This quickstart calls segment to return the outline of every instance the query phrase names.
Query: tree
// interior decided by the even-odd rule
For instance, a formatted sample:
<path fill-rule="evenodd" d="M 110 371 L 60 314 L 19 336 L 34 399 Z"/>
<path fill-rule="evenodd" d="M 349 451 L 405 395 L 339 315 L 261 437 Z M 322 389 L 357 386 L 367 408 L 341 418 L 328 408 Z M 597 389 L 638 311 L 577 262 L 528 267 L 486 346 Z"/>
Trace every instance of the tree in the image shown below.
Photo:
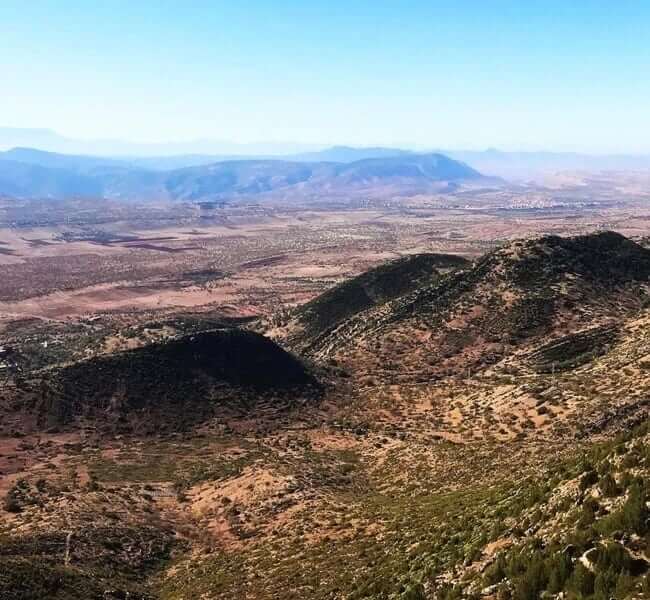
<path fill-rule="evenodd" d="M 594 591 L 594 574 L 581 563 L 578 563 L 575 568 L 571 580 L 571 588 L 576 592 L 584 596 L 590 596 Z"/>
<path fill-rule="evenodd" d="M 3 502 L 3 507 L 6 512 L 14 513 L 18 513 L 22 511 L 20 504 L 14 494 L 10 490 L 6 495 Z"/>
<path fill-rule="evenodd" d="M 646 504 L 646 497 L 645 490 L 640 482 L 636 482 L 631 486 L 628 498 L 622 509 L 622 518 L 624 527 L 643 536 L 648 529 L 648 510 Z"/>

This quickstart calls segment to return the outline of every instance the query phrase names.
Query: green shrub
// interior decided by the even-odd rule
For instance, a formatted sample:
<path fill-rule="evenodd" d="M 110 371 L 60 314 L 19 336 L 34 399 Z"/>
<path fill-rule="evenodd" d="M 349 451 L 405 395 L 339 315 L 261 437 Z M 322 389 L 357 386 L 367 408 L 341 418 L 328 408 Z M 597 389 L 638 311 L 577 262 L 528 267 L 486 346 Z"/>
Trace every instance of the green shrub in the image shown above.
<path fill-rule="evenodd" d="M 629 570 L 631 565 L 631 559 L 629 554 L 621 544 L 617 543 L 608 543 L 598 547 L 595 553 L 595 563 L 599 571 L 613 570 L 618 573 Z"/>
<path fill-rule="evenodd" d="M 606 570 L 598 573 L 595 578 L 594 585 L 594 596 L 595 600 L 609 600 L 616 585 L 619 574 L 612 570 Z"/>
<path fill-rule="evenodd" d="M 582 563 L 577 563 L 570 581 L 570 586 L 573 591 L 583 596 L 590 596 L 594 591 L 595 578 L 592 572 L 585 567 Z"/>
<path fill-rule="evenodd" d="M 616 598 L 621 599 L 629 597 L 630 591 L 631 593 L 635 586 L 635 580 L 627 573 L 622 572 L 618 576 L 614 593 Z"/>
<path fill-rule="evenodd" d="M 566 582 L 569 578 L 573 569 L 571 558 L 567 555 L 563 553 L 558 553 L 549 559 L 548 564 L 548 592 L 557 593 L 563 590 Z"/>
<path fill-rule="evenodd" d="M 626 502 L 620 509 L 600 521 L 596 526 L 599 531 L 604 534 L 610 534 L 618 530 L 644 535 L 648 530 L 648 510 L 646 506 L 646 500 L 645 485 L 637 481 L 631 485 Z"/>

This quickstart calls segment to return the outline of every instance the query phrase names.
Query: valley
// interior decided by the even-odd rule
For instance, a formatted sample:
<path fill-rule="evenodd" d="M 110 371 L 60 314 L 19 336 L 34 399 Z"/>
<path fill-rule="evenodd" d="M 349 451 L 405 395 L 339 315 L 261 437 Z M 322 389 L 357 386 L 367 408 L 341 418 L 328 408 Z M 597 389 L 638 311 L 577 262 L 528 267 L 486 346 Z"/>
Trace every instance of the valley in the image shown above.
<path fill-rule="evenodd" d="M 650 2 L 301 2 L 252 0 L 248 2 L 106 2 L 1 0 L 0 5 L 0 379 L 0 600 L 650 600 L 650 77 Z"/>
<path fill-rule="evenodd" d="M 649 592 L 648 516 L 650 381 L 650 222 L 645 193 L 632 176 L 612 176 L 596 186 L 556 179 L 552 185 L 375 198 L 341 207 L 333 195 L 316 203 L 277 198 L 212 207 L 195 204 L 115 204 L 69 200 L 46 210 L 36 201 L 3 199 L 0 226 L 0 598 L 191 600 L 195 598 L 442 599 L 473 598 L 527 600 L 531 598 L 645 598 Z"/>

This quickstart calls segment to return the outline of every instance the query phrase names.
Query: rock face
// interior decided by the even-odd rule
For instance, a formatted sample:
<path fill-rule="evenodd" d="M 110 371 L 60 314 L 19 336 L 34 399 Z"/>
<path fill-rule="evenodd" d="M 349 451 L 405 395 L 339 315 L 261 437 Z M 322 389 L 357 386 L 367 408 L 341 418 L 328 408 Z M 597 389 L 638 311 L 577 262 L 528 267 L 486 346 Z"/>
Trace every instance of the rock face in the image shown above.
<path fill-rule="evenodd" d="M 104 422 L 127 422 L 135 418 L 174 425 L 195 422 L 207 417 L 217 408 L 227 407 L 244 408 L 257 400 L 273 396 L 289 399 L 318 390 L 319 386 L 315 378 L 300 361 L 269 339 L 252 332 L 235 329 L 221 329 L 201 333 L 128 351 L 80 362 L 46 373 L 27 382 L 25 394 L 28 404 L 42 422 L 52 425 L 63 425 L 79 419 L 100 420 Z"/>

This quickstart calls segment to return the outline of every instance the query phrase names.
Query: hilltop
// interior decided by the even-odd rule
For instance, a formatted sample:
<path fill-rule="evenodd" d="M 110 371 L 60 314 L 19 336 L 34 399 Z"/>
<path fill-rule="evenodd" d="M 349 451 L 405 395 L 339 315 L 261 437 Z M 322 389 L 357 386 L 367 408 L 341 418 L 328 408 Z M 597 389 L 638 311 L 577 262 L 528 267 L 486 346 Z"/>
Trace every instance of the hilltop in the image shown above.
<path fill-rule="evenodd" d="M 82 425 L 104 431 L 114 429 L 141 432 L 181 429 L 204 421 L 219 411 L 247 412 L 265 400 L 281 408 L 296 399 L 317 396 L 320 384 L 304 364 L 270 340 L 256 333 L 234 328 L 223 328 L 152 343 L 130 350 L 103 355 L 61 366 L 53 366 L 17 379 L 15 393 L 20 400 L 23 423 L 29 422 L 28 414 L 35 420 L 35 427 L 43 429 Z"/>

